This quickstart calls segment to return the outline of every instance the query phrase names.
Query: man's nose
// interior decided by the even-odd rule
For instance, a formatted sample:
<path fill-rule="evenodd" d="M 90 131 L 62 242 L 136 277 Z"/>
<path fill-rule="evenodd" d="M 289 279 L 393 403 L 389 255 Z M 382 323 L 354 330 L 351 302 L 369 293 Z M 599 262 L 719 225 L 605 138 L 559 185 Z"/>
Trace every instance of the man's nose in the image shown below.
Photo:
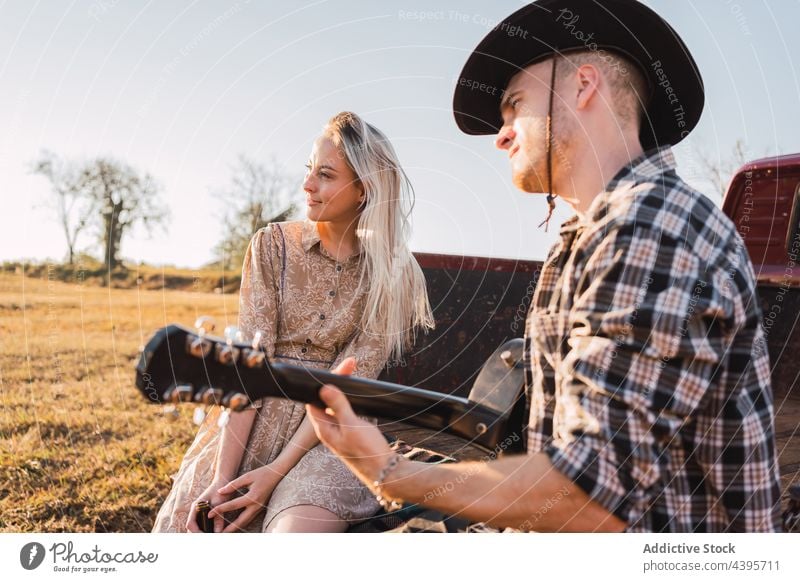
<path fill-rule="evenodd" d="M 515 136 L 515 133 L 511 125 L 506 124 L 499 131 L 495 140 L 495 145 L 498 149 L 505 150 L 509 149 L 513 144 Z"/>

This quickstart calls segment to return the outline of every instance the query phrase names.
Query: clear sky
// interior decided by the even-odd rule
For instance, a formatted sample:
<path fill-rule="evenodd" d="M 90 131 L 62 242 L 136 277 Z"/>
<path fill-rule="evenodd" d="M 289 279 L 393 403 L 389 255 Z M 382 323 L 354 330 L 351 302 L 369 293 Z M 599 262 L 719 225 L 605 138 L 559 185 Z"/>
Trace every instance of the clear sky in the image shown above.
<path fill-rule="evenodd" d="M 408 1 L 171 1 L 95 0 L 55 1 L 9 0 L 0 5 L 0 259 L 63 257 L 66 249 L 62 233 L 47 209 L 47 181 L 28 173 L 29 162 L 44 148 L 70 158 L 115 157 L 157 177 L 172 216 L 167 232 L 148 238 L 141 232 L 123 242 L 122 255 L 128 259 L 195 267 L 208 261 L 221 232 L 221 205 L 212 194 L 227 182 L 231 165 L 240 153 L 262 160 L 273 154 L 292 172 L 301 173 L 314 138 L 325 121 L 339 110 L 354 110 L 383 130 L 393 142 L 417 192 L 412 248 L 423 251 L 541 259 L 555 236 L 535 228 L 546 212 L 543 197 L 520 194 L 511 184 L 506 156 L 493 148 L 491 137 L 469 137 L 458 132 L 451 113 L 453 87 L 468 54 L 495 23 L 524 3 L 510 0 Z M 800 3 L 796 0 L 647 0 L 679 32 L 696 58 L 708 89 L 706 109 L 698 129 L 676 151 L 682 176 L 720 202 L 703 178 L 695 152 L 727 156 L 738 138 L 744 139 L 751 154 L 800 152 L 800 83 L 793 58 L 800 54 Z M 562 204 L 556 219 L 562 220 L 570 214 Z"/>

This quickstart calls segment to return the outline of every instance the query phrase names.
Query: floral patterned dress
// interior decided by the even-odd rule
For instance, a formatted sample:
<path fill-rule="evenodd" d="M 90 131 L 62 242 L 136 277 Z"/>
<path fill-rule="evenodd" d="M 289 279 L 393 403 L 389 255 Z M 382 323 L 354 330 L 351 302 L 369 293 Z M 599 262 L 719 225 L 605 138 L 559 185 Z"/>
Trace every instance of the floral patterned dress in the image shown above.
<path fill-rule="evenodd" d="M 366 293 L 359 285 L 361 256 L 357 254 L 338 262 L 322 248 L 315 222 L 302 221 L 273 224 L 262 229 L 253 237 L 244 261 L 240 297 L 239 327 L 248 338 L 261 331 L 262 345 L 270 358 L 315 368 L 332 368 L 351 355 L 357 359 L 357 376 L 376 378 L 387 361 L 382 342 L 361 331 L 360 324 Z M 375 513 L 379 507 L 373 495 L 332 452 L 320 443 L 305 454 L 274 490 L 264 511 L 250 522 L 247 531 L 263 531 L 280 511 L 296 505 L 313 505 L 327 509 L 346 521 L 365 518 Z M 215 406 L 205 419 L 174 478 L 173 487 L 155 519 L 154 532 L 184 532 L 190 505 L 212 482 L 222 429 L 217 426 L 221 409 Z M 243 474 L 273 461 L 292 437 L 305 415 L 304 405 L 286 399 L 266 398 L 256 403 L 257 412 L 238 474 Z"/>

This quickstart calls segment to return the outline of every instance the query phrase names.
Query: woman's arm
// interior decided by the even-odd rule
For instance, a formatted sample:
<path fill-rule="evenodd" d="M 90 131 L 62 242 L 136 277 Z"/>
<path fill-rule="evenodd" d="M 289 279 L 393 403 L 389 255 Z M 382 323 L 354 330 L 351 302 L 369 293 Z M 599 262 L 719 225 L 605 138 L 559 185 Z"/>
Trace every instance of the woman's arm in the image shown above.
<path fill-rule="evenodd" d="M 273 239 L 273 227 L 269 226 L 260 230 L 253 236 L 243 261 L 239 303 L 239 329 L 247 337 L 252 337 L 261 332 L 261 344 L 269 358 L 273 356 L 277 332 L 278 305 L 275 266 L 275 245 Z M 256 414 L 255 410 L 250 409 L 231 414 L 222 432 L 214 477 L 228 481 L 235 478 L 245 451 Z M 260 402 L 256 402 L 256 408 L 260 407 Z"/>
<path fill-rule="evenodd" d="M 225 528 L 223 532 L 234 532 L 247 526 L 263 507 L 265 507 L 275 488 L 289 470 L 297 464 L 304 454 L 319 442 L 308 416 L 306 415 L 298 429 L 279 455 L 272 463 L 248 472 L 225 485 L 216 492 L 224 497 L 231 495 L 237 490 L 246 489 L 248 492 L 230 501 L 222 502 L 208 514 L 215 522 L 216 531 L 221 531 L 221 517 L 224 513 L 236 510 L 242 510 L 237 518 Z M 352 375 L 356 361 L 349 359 L 337 368 L 336 373 Z"/>
<path fill-rule="evenodd" d="M 245 480 L 261 480 L 275 482 L 276 477 L 285 476 L 300 460 L 303 456 L 320 442 L 308 417 L 306 415 L 297 429 L 278 456 L 269 466 L 269 471 L 265 472 L 259 470 L 251 471 L 248 477 L 243 476 Z M 331 369 L 336 369 L 344 361 L 350 358 L 352 363 L 347 364 L 345 373 L 370 378 L 376 378 L 385 365 L 384 349 L 382 344 L 362 333 L 357 335 L 345 348 L 336 359 Z M 223 447 L 228 447 L 229 453 L 222 453 L 228 457 L 220 459 L 229 463 L 220 469 L 230 468 L 236 456 L 235 443 L 229 442 L 238 438 L 242 443 L 246 442 L 247 434 L 232 435 L 228 435 L 228 443 L 223 443 Z M 232 427 L 236 431 L 243 426 L 243 421 L 237 421 L 237 426 Z M 220 471 L 221 475 L 230 474 L 232 479 L 236 474 Z M 239 415 L 230 415 L 232 420 Z M 238 452 L 238 459 L 241 460 L 241 452 Z M 225 491 L 233 490 L 229 486 Z M 252 419 L 248 426 L 252 426 Z"/>
<path fill-rule="evenodd" d="M 272 226 L 260 230 L 253 236 L 244 258 L 239 301 L 239 328 L 246 337 L 253 337 L 257 332 L 261 332 L 261 345 L 270 358 L 275 350 L 278 293 L 275 275 L 275 247 Z M 237 476 L 248 442 L 257 411 L 250 409 L 231 414 L 226 425 L 220 430 L 220 440 L 214 464 L 214 475 L 210 484 L 192 503 L 186 528 L 190 531 L 199 531 L 194 519 L 197 503 L 201 498 L 210 501 L 213 508 L 225 503 L 232 493 L 223 493 L 218 490 Z M 214 518 L 215 531 L 222 531 L 224 524 L 221 514 Z"/>
<path fill-rule="evenodd" d="M 284 475 L 290 471 L 300 460 L 305 454 L 320 442 L 308 417 L 305 416 L 300 425 L 294 434 L 278 456 L 271 464 L 275 470 Z"/>
<path fill-rule="evenodd" d="M 386 358 L 383 344 L 363 333 L 359 333 L 342 351 L 331 366 L 331 370 L 337 369 L 341 363 L 350 358 L 355 358 L 354 369 L 348 364 L 346 373 L 370 379 L 376 378 L 385 365 Z M 280 471 L 285 475 L 296 465 L 305 454 L 320 442 L 308 417 L 306 415 L 301 424 L 282 451 L 272 464 L 275 470 Z"/>
<path fill-rule="evenodd" d="M 253 425 L 256 413 L 255 409 L 248 409 L 240 412 L 234 412 L 230 414 L 228 422 L 222 430 L 221 438 L 215 465 L 214 481 L 218 483 L 226 483 L 236 477 L 239 468 L 245 451 L 251 429 Z"/>

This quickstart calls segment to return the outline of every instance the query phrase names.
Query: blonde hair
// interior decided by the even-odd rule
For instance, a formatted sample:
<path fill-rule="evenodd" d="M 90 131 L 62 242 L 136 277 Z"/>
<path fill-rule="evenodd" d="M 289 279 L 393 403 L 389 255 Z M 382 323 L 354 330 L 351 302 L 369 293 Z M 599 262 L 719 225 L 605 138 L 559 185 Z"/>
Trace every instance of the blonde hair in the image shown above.
<path fill-rule="evenodd" d="M 362 187 L 365 196 L 357 227 L 357 233 L 363 254 L 360 284 L 368 286 L 366 301 L 361 323 L 364 332 L 383 338 L 387 357 L 400 358 L 403 351 L 413 343 L 418 327 L 426 331 L 434 327 L 434 320 L 427 294 L 424 276 L 408 245 L 409 217 L 413 204 L 413 189 L 390 142 L 383 133 L 352 112 L 341 112 L 329 120 L 322 132 L 337 146 Z"/>

